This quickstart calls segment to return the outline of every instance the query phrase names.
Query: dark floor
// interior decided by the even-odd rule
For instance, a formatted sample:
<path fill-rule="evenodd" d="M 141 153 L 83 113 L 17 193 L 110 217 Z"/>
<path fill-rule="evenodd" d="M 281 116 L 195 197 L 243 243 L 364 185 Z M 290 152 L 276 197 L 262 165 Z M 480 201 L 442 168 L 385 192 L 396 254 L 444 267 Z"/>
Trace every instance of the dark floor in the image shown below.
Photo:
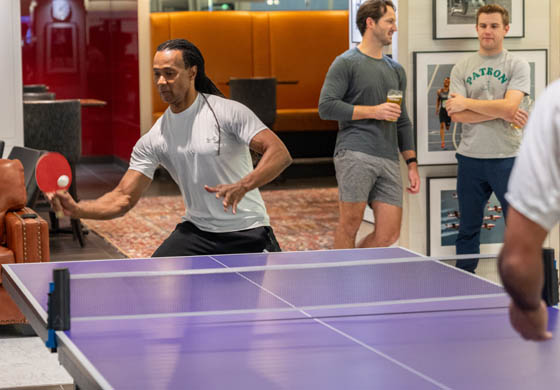
<path fill-rule="evenodd" d="M 125 257 L 102 238 L 93 232 L 89 232 L 85 237 L 85 247 L 81 247 L 71 234 L 51 234 L 50 241 L 51 261 L 64 261 L 121 258 Z M 80 199 L 94 199 L 113 189 L 118 183 L 126 169 L 115 163 L 85 163 L 77 165 L 76 182 Z M 336 179 L 331 175 L 332 169 L 332 164 L 313 164 L 306 163 L 292 165 L 288 171 L 278 179 L 262 188 L 268 190 L 296 188 L 315 188 L 336 186 Z M 144 196 L 173 195 L 181 193 L 165 171 L 155 177 Z M 37 211 L 48 221 L 48 208 L 37 206 Z M 65 217 L 60 223 L 62 227 L 69 225 L 69 220 Z M 313 175 L 314 170 L 319 175 Z"/>

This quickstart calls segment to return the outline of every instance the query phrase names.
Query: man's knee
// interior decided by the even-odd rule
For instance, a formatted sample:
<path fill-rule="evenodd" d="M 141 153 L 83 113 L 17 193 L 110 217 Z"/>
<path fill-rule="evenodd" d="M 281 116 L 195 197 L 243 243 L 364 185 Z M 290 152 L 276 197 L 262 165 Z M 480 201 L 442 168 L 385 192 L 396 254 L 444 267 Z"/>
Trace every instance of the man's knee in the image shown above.
<path fill-rule="evenodd" d="M 338 229 L 345 234 L 349 236 L 355 236 L 359 229 L 363 217 L 361 216 L 346 214 L 345 215 L 341 214 L 339 220 Z"/>
<path fill-rule="evenodd" d="M 380 246 L 382 246 L 386 247 L 394 244 L 398 240 L 400 236 L 400 232 L 398 231 L 394 231 L 390 232 L 385 232 L 376 236 L 376 240 Z"/>
<path fill-rule="evenodd" d="M 338 227 L 339 232 L 343 233 L 345 235 L 350 237 L 354 237 L 356 236 L 359 229 L 360 223 L 352 223 L 344 222 L 340 221 Z"/>
<path fill-rule="evenodd" d="M 400 237 L 400 231 L 397 231 L 393 233 L 389 238 L 390 243 L 387 244 L 390 245 L 391 245 L 398 241 Z"/>

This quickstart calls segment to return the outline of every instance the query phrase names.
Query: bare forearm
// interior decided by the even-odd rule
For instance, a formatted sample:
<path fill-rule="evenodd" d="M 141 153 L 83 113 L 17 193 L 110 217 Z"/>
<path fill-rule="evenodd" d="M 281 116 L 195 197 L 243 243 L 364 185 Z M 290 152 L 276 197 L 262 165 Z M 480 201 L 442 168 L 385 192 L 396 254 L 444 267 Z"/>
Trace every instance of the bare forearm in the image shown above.
<path fill-rule="evenodd" d="M 416 154 L 414 150 L 404 150 L 406 151 L 402 151 L 401 154 L 404 160 L 407 161 L 407 160 L 412 158 L 416 158 Z M 412 162 L 406 165 L 409 171 L 412 170 L 418 171 L 417 170 L 417 162 Z"/>
<path fill-rule="evenodd" d="M 510 295 L 517 306 L 525 310 L 534 310 L 538 308 L 541 300 L 541 292 L 543 284 L 543 270 L 542 263 L 535 263 L 535 267 L 520 267 L 514 268 L 511 264 L 523 264 L 524 260 L 528 258 L 541 258 L 541 248 L 525 248 L 515 247 L 505 249 L 500 256 L 499 263 L 500 274 L 505 288 Z M 507 261 L 503 260 L 507 257 Z"/>
<path fill-rule="evenodd" d="M 240 183 L 242 184 L 247 191 L 257 188 L 266 184 L 273 180 L 293 162 L 287 148 L 282 144 L 272 146 L 266 150 L 259 162 L 253 171 L 242 179 Z"/>
<path fill-rule="evenodd" d="M 77 209 L 75 213 L 72 213 L 78 218 L 91 219 L 106 220 L 122 216 L 132 208 L 134 204 L 130 195 L 124 194 L 117 190 L 114 190 L 97 199 L 93 200 L 80 201 L 77 205 Z"/>
<path fill-rule="evenodd" d="M 487 100 L 480 100 L 467 98 L 466 100 L 467 110 L 480 114 L 484 116 L 503 119 L 507 121 L 512 121 L 515 113 L 519 104 L 509 99 Z"/>
<path fill-rule="evenodd" d="M 140 198 L 142 193 L 147 189 L 151 182 L 151 179 L 137 171 L 129 169 L 125 174 L 115 189 L 94 200 L 84 201 L 78 202 L 71 214 L 79 218 L 94 219 L 110 219 L 124 215 L 129 210 L 137 203 Z"/>
<path fill-rule="evenodd" d="M 542 244 L 547 234 L 544 229 L 521 214 L 514 207 L 510 207 L 508 213 L 505 241 L 499 257 L 499 270 L 504 286 L 517 306 L 524 310 L 536 310 L 539 306 L 541 299 L 541 292 L 544 280 L 542 258 Z"/>
<path fill-rule="evenodd" d="M 495 119 L 498 117 L 481 114 L 470 110 L 465 110 L 451 115 L 451 121 L 458 123 L 478 123 Z"/>
<path fill-rule="evenodd" d="M 372 106 L 354 106 L 352 114 L 352 120 L 370 119 L 381 120 L 386 120 L 394 122 L 398 120 L 401 116 L 401 106 L 397 104 L 393 103 L 383 103 L 378 105 Z"/>
<path fill-rule="evenodd" d="M 417 194 L 420 190 L 420 178 L 418 172 L 417 162 L 407 162 L 409 185 L 406 189 L 408 193 L 413 194 Z M 405 161 L 412 158 L 416 158 L 416 154 L 414 150 L 403 150 L 401 153 Z"/>
<path fill-rule="evenodd" d="M 376 107 L 374 106 L 354 106 L 353 114 L 352 116 L 352 120 L 372 119 L 376 119 Z"/>

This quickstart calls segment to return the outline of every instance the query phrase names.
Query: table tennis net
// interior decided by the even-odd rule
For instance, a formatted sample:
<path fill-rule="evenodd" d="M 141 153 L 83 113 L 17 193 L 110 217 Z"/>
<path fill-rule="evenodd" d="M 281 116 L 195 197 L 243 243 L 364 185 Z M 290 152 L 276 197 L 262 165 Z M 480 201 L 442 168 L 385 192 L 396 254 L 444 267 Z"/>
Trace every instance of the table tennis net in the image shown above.
<path fill-rule="evenodd" d="M 137 318 L 184 317 L 247 315 L 270 319 L 294 316 L 325 316 L 383 314 L 410 312 L 506 307 L 509 300 L 501 286 L 460 270 L 444 263 L 426 258 L 405 259 L 278 265 L 265 264 L 247 267 L 223 267 L 208 269 L 164 270 L 149 272 L 127 272 L 71 275 L 70 291 L 72 321 Z"/>

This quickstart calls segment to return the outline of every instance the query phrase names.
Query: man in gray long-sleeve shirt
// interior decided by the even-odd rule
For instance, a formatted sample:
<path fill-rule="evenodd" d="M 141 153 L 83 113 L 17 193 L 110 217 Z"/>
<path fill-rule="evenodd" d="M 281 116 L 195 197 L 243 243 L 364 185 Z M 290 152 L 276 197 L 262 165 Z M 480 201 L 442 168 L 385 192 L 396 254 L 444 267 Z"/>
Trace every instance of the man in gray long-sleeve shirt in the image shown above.
<path fill-rule="evenodd" d="M 391 44 L 393 33 L 397 30 L 394 4 L 389 0 L 367 0 L 359 7 L 356 22 L 362 36 L 362 41 L 358 46 L 347 51 L 336 58 L 329 70 L 322 88 L 319 104 L 319 113 L 322 119 L 339 120 L 339 126 L 334 159 L 339 190 L 339 206 L 340 216 L 335 235 L 335 248 L 351 248 L 355 246 L 356 235 L 362 219 L 366 204 L 371 204 L 376 222 L 375 231 L 365 237 L 357 246 L 363 247 L 378 247 L 392 245 L 399 237 L 402 213 L 402 183 L 398 155 L 399 149 L 408 165 L 409 192 L 414 194 L 419 192 L 420 180 L 418 175 L 412 128 L 403 99 L 401 105 L 387 102 L 387 93 L 391 89 L 406 91 L 406 74 L 400 65 L 382 53 L 383 47 Z"/>

